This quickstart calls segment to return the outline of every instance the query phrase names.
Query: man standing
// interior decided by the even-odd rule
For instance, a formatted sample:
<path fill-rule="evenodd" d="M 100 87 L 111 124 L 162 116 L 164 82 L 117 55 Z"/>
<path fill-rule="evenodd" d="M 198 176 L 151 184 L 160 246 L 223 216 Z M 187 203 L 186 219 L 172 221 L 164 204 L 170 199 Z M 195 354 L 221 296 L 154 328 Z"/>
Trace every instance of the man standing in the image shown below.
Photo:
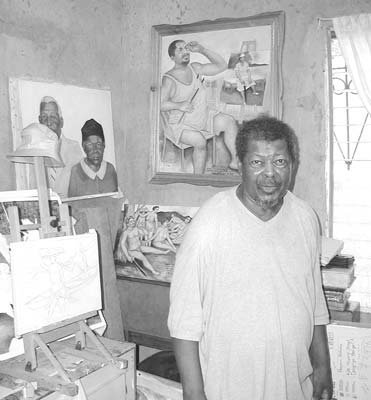
<path fill-rule="evenodd" d="M 290 127 L 275 118 L 261 117 L 244 123 L 236 139 L 236 146 L 242 183 L 238 187 L 214 195 L 197 213 L 178 252 L 170 293 L 171 301 L 168 324 L 183 385 L 184 399 L 201 400 L 241 400 L 245 399 L 264 400 L 307 400 L 332 398 L 332 382 L 326 328 L 329 319 L 321 284 L 319 243 L 320 237 L 316 215 L 308 205 L 288 191 L 299 156 L 297 138 Z"/>
<path fill-rule="evenodd" d="M 71 167 L 82 159 L 83 155 L 81 148 L 78 142 L 68 138 L 62 134 L 62 130 L 64 122 L 60 106 L 54 98 L 49 96 L 44 96 L 40 102 L 40 107 L 39 122 L 53 131 L 59 137 L 60 151 L 60 156 L 65 165 L 65 168 L 47 168 L 47 174 L 49 187 L 51 188 L 62 197 L 67 197 L 67 192 Z"/>
<path fill-rule="evenodd" d="M 211 114 L 208 109 L 206 99 L 206 93 L 201 80 L 201 76 L 212 76 L 224 71 L 227 67 L 225 60 L 218 54 L 204 47 L 197 42 L 193 41 L 187 44 L 182 40 L 176 40 L 169 45 L 168 54 L 174 62 L 173 68 L 164 74 L 162 81 L 161 96 L 161 112 L 168 112 L 168 120 L 171 128 L 172 140 L 175 144 L 182 143 L 193 147 L 193 169 L 195 174 L 202 174 L 205 170 L 207 155 L 206 141 L 213 136 L 224 132 L 224 142 L 230 153 L 231 159 L 229 167 L 237 170 L 237 161 L 234 147 L 234 143 L 237 132 L 237 126 L 233 117 L 224 113 Z M 206 57 L 211 62 L 204 64 L 196 62 L 190 63 L 190 52 L 197 52 Z M 210 130 L 213 125 L 213 131 Z"/>

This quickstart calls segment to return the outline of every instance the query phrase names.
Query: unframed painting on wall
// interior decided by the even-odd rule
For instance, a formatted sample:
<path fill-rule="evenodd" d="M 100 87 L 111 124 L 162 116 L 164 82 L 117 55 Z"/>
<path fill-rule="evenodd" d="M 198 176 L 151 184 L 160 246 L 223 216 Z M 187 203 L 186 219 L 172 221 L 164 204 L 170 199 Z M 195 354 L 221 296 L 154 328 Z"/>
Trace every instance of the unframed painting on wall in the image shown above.
<path fill-rule="evenodd" d="M 81 159 L 84 154 L 81 147 L 82 136 L 81 129 L 87 120 L 93 119 L 102 125 L 105 139 L 104 159 L 116 167 L 113 125 L 111 103 L 111 94 L 109 90 L 97 89 L 68 85 L 61 83 L 38 81 L 14 78 L 10 78 L 9 83 L 11 114 L 13 137 L 13 151 L 22 144 L 21 135 L 22 129 L 30 124 L 39 122 L 40 106 L 40 102 L 43 97 L 49 96 L 55 99 L 59 105 L 63 120 L 62 134 L 68 139 L 77 142 L 81 149 Z M 29 189 L 35 187 L 31 187 L 30 168 L 28 164 L 16 164 L 16 181 L 17 189 Z"/>

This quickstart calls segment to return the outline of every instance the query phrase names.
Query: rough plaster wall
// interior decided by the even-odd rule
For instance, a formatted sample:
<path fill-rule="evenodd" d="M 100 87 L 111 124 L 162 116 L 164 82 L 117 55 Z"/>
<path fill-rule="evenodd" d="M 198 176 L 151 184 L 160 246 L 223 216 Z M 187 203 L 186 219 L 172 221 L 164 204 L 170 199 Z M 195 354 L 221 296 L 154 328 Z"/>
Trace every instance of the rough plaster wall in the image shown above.
<path fill-rule="evenodd" d="M 139 0 L 135 2 L 124 0 L 124 19 L 125 31 L 124 52 L 126 56 L 126 62 L 124 66 L 125 90 L 133 95 L 125 98 L 125 107 L 131 110 L 129 118 L 125 118 L 125 132 L 128 132 L 126 154 L 143 155 L 140 161 L 137 157 L 135 171 L 130 167 L 131 157 L 124 160 L 125 166 L 122 170 L 134 172 L 125 178 L 127 191 L 132 197 L 133 201 L 154 203 L 198 205 L 220 189 L 209 187 L 199 187 L 187 184 L 153 185 L 144 183 L 148 176 L 147 165 L 149 146 L 149 125 L 148 114 L 151 80 L 151 53 L 150 26 L 161 24 L 184 24 L 226 17 L 234 18 L 254 15 L 264 12 L 284 10 L 286 26 L 283 60 L 284 94 L 284 118 L 298 132 L 301 148 L 301 164 L 297 178 L 295 192 L 301 197 L 309 201 L 319 214 L 320 218 L 324 222 L 326 211 L 325 150 L 326 144 L 324 90 L 324 34 L 318 27 L 318 17 L 330 17 L 354 13 L 371 12 L 371 4 L 369 0 L 358 1 L 336 0 L 251 0 L 247 1 L 233 0 L 162 0 Z"/>
<path fill-rule="evenodd" d="M 147 184 L 150 137 L 149 116 L 151 77 L 151 26 L 161 24 L 183 24 L 226 17 L 232 18 L 255 15 L 264 12 L 284 10 L 286 19 L 286 29 L 283 60 L 284 90 L 284 119 L 294 127 L 299 136 L 302 153 L 302 160 L 295 190 L 297 194 L 309 201 L 319 213 L 323 221 L 325 214 L 325 139 L 323 63 L 324 49 L 322 32 L 318 28 L 318 17 L 330 17 L 354 13 L 371 12 L 370 0 L 349 1 L 345 0 L 251 0 L 247 1 L 235 0 L 103 0 L 1 0 L 0 8 L 0 190 L 10 190 L 15 188 L 13 167 L 5 158 L 5 154 L 11 150 L 12 140 L 8 94 L 8 77 L 25 77 L 95 88 L 110 88 L 112 93 L 112 104 L 117 166 L 120 184 L 130 201 L 165 204 L 199 205 L 214 193 L 222 189 L 184 184 L 156 185 Z"/>
<path fill-rule="evenodd" d="M 0 169 L 0 190 L 15 190 L 13 165 L 4 157 L 12 148 L 12 136 L 9 103 L 8 83 L 9 77 L 24 77 L 31 80 L 42 80 L 100 89 L 112 88 L 112 107 L 116 148 L 125 149 L 122 118 L 123 98 L 123 84 L 122 73 L 124 60 L 123 51 L 122 23 L 123 9 L 122 0 L 101 1 L 97 0 L 27 0 L 1 0 L 0 5 Z"/>

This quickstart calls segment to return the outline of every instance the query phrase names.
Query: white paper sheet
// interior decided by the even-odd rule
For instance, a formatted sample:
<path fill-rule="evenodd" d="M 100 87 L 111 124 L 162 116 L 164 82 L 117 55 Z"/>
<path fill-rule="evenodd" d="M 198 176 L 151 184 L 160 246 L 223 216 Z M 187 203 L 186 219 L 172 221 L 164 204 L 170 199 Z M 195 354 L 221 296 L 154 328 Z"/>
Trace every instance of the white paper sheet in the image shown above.
<path fill-rule="evenodd" d="M 365 327 L 359 324 L 357 326 L 349 325 L 330 324 L 327 328 L 328 333 L 332 372 L 334 384 L 334 398 L 345 400 L 371 400 L 371 326 Z"/>

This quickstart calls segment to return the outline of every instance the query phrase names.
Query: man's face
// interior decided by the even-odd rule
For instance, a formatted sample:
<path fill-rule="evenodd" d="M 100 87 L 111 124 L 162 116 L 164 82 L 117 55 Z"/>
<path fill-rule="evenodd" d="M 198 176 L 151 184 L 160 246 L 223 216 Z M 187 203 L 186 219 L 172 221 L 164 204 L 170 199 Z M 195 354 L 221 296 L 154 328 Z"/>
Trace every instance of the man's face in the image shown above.
<path fill-rule="evenodd" d="M 291 180 L 292 162 L 288 152 L 286 141 L 280 140 L 269 142 L 261 140 L 251 140 L 248 144 L 248 150 L 242 163 L 239 161 L 239 170 L 242 176 L 242 184 L 244 192 L 256 203 L 261 207 L 268 209 L 273 208 L 278 205 L 287 192 Z"/>
<path fill-rule="evenodd" d="M 171 57 L 175 64 L 179 64 L 188 65 L 190 61 L 190 54 L 188 50 L 186 48 L 186 43 L 182 41 L 176 43 L 176 47 L 174 52 L 174 56 Z"/>
<path fill-rule="evenodd" d="M 83 149 L 86 154 L 86 160 L 89 165 L 99 169 L 102 162 L 105 146 L 104 142 L 100 136 L 92 135 L 85 140 L 82 144 Z"/>
<path fill-rule="evenodd" d="M 60 116 L 58 112 L 58 108 L 56 104 L 52 102 L 49 102 L 44 104 L 39 116 L 39 122 L 44 125 L 46 126 L 57 134 L 58 138 L 59 138 L 61 134 L 61 130 L 63 126 L 63 118 L 61 117 Z"/>

